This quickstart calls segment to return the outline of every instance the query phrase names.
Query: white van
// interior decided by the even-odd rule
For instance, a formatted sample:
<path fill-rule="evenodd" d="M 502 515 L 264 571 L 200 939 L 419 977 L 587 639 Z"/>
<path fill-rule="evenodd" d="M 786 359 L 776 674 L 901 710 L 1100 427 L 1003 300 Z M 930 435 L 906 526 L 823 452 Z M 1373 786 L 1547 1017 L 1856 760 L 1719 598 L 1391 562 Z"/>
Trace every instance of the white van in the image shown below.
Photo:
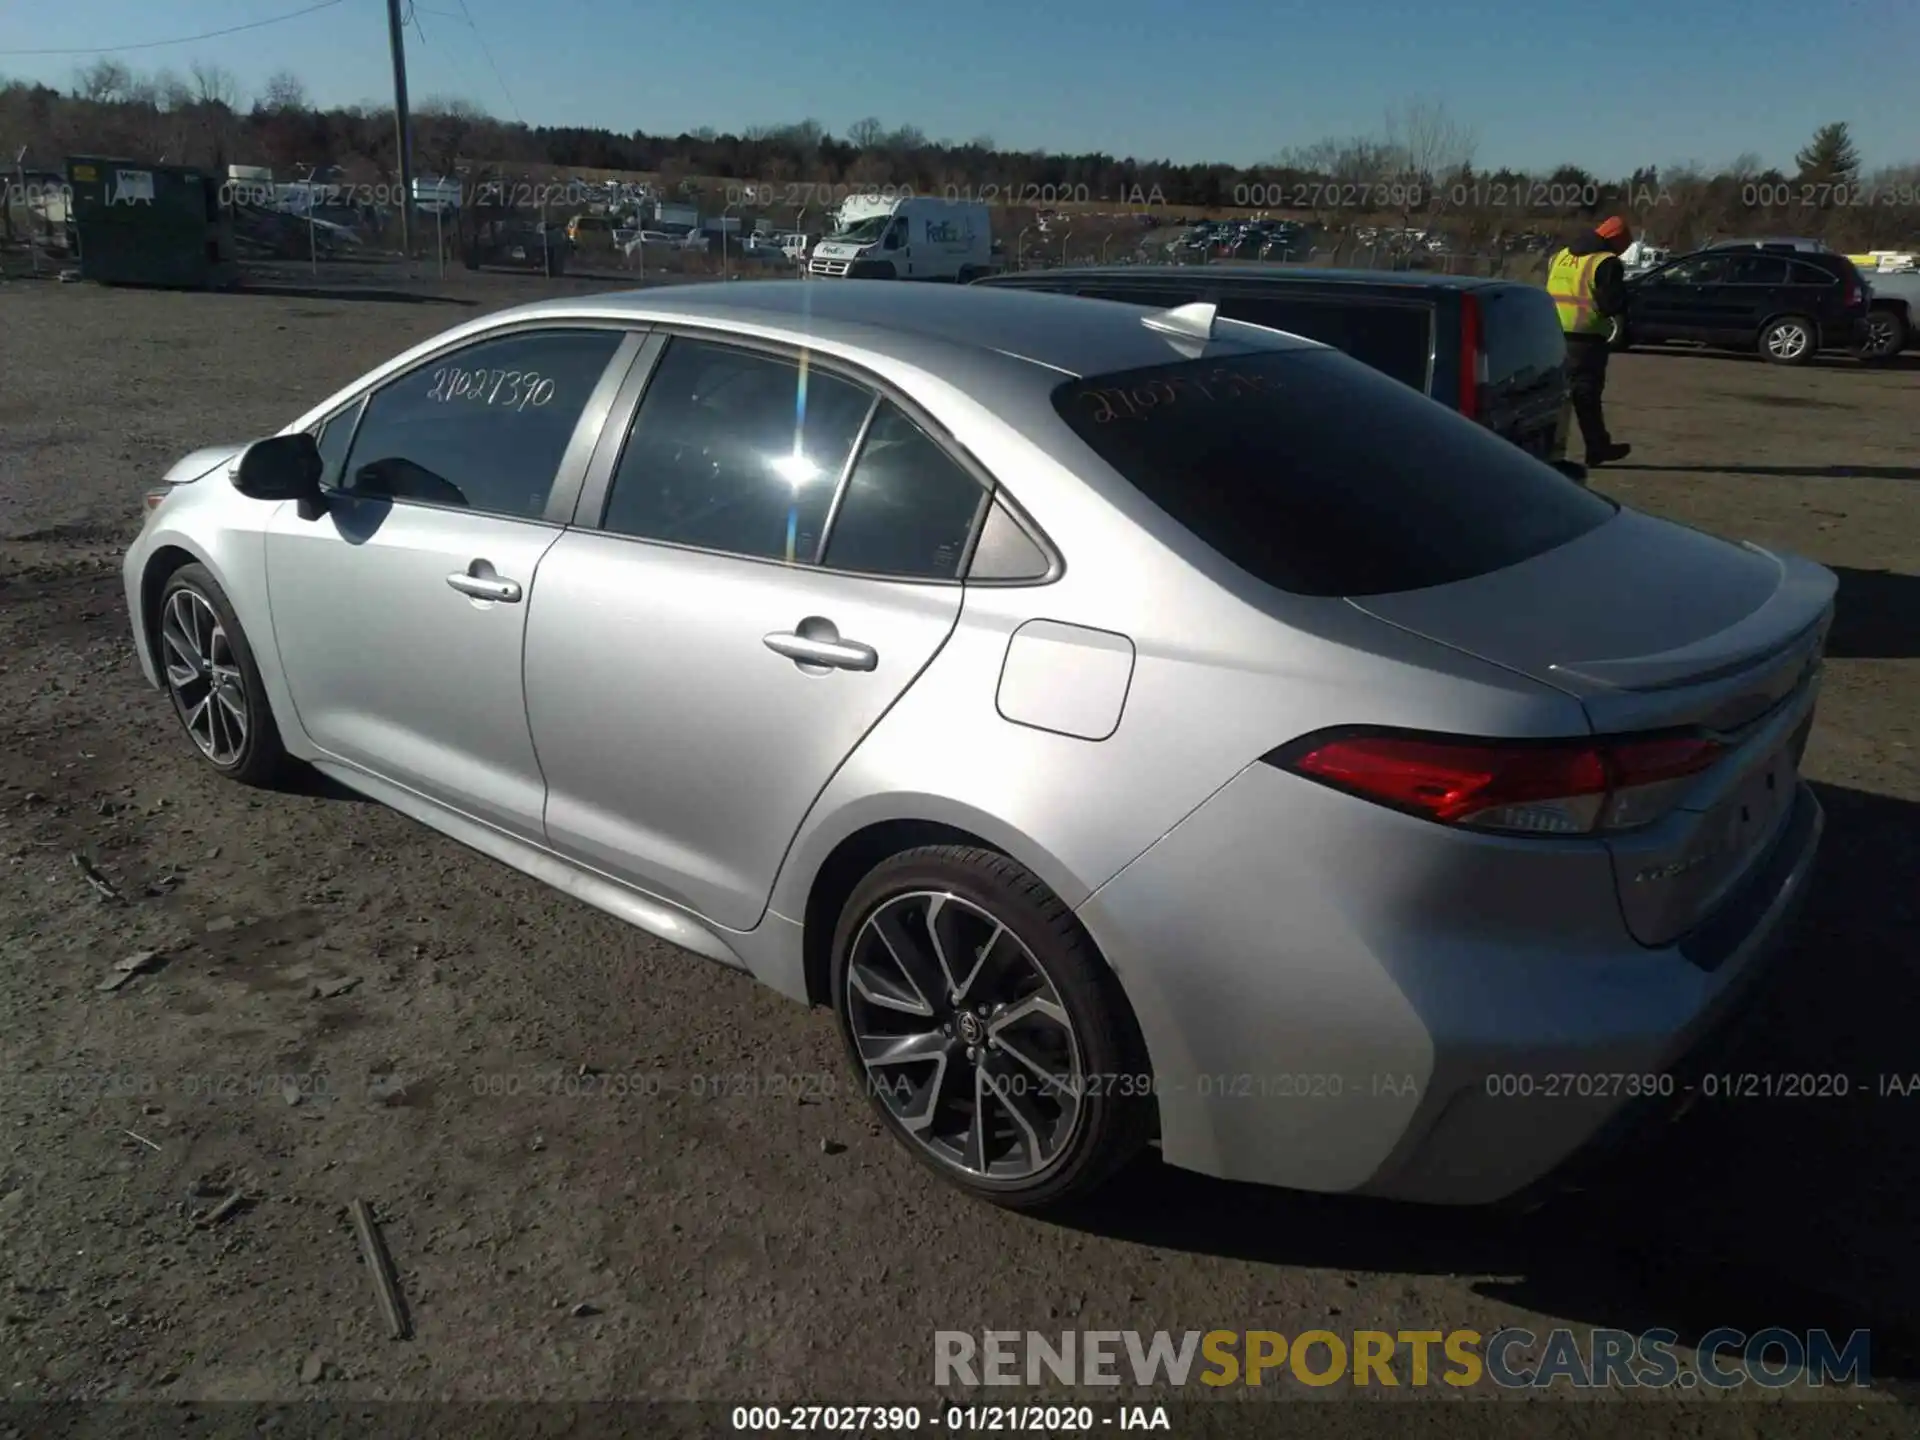
<path fill-rule="evenodd" d="M 887 278 L 967 283 L 992 269 L 991 214 L 985 204 L 937 200 L 925 196 L 843 205 L 835 232 L 812 249 L 808 270 L 815 277 Z"/>

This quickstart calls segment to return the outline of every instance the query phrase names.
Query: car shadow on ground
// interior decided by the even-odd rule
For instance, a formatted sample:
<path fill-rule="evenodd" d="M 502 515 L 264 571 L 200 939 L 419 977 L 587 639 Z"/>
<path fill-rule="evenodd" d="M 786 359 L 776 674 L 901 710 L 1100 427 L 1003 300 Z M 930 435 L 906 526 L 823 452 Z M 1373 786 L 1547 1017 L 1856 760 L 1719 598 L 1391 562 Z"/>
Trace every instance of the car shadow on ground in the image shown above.
<path fill-rule="evenodd" d="M 1844 350 L 1822 351 L 1813 359 L 1798 366 L 1780 366 L 1757 353 L 1693 346 L 1677 343 L 1668 345 L 1644 344 L 1634 346 L 1629 353 L 1642 356 L 1680 357 L 1767 366 L 1784 370 L 1801 369 L 1823 370 L 1848 369 L 1866 372 L 1903 372 L 1920 371 L 1920 351 L 1908 350 L 1899 355 L 1868 365 Z"/>
<path fill-rule="evenodd" d="M 1151 1246 L 1281 1266 L 1372 1272 L 1512 1277 L 1477 1281 L 1475 1291 L 1575 1325 L 1675 1331 L 1689 1345 L 1716 1328 L 1826 1330 L 1841 1345 L 1856 1328 L 1872 1331 L 1870 1369 L 1876 1383 L 1920 1381 L 1920 1321 L 1910 1303 L 1920 1284 L 1914 1195 L 1920 1195 L 1920 1097 L 1883 1097 L 1880 1077 L 1920 1073 L 1914 1018 L 1920 1014 L 1920 973 L 1913 961 L 1914 875 L 1920 872 L 1920 804 L 1841 787 L 1816 785 L 1828 827 L 1794 951 L 1734 1060 L 1740 1071 L 1764 1075 L 1845 1074 L 1847 1097 L 1699 1103 L 1647 1152 L 1606 1174 L 1590 1189 L 1525 1216 L 1307 1195 L 1217 1182 L 1146 1160 L 1062 1224 Z"/>
<path fill-rule="evenodd" d="M 1829 658 L 1858 659 L 1920 659 L 1920 577 L 1889 571 L 1870 571 L 1834 565 L 1839 584 L 1834 623 L 1829 635 L 1826 652 Z"/>
<path fill-rule="evenodd" d="M 1920 480 L 1920 466 L 1888 466 L 1835 464 L 1798 466 L 1756 465 L 1739 462 L 1707 464 L 1647 464 L 1624 460 L 1607 465 L 1608 470 L 1672 473 L 1720 474 L 1810 478 Z"/>

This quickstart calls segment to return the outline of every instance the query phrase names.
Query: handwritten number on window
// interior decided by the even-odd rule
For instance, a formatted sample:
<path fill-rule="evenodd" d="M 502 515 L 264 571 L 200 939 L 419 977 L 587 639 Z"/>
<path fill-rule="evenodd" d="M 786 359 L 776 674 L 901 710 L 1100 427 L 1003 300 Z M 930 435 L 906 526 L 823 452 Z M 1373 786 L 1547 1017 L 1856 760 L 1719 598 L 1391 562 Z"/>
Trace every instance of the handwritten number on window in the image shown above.
<path fill-rule="evenodd" d="M 432 385 L 426 397 L 429 401 L 443 403 L 458 401 L 498 407 L 516 412 L 547 406 L 556 397 L 555 381 L 534 371 L 506 370 L 467 370 L 456 367 L 442 367 L 432 372 Z"/>
<path fill-rule="evenodd" d="M 1120 419 L 1145 419 L 1156 410 L 1173 407 L 1194 396 L 1209 402 L 1238 399 L 1251 395 L 1270 393 L 1268 376 L 1215 368 L 1197 375 L 1182 375 L 1142 382 L 1130 386 L 1093 389 L 1083 392 L 1082 399 L 1094 407 L 1093 423 L 1104 425 Z"/>

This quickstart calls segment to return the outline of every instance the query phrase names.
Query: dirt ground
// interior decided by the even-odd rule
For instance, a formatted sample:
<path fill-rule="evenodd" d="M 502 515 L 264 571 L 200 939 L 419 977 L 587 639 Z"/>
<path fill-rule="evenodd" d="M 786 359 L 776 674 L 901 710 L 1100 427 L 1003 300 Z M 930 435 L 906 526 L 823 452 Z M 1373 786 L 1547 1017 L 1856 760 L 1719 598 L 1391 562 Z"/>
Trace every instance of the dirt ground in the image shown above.
<path fill-rule="evenodd" d="M 1842 577 L 1826 694 L 1807 760 L 1831 823 L 1806 927 L 1745 1068 L 1852 1077 L 1847 1099 L 1703 1103 L 1658 1154 L 1525 1221 L 1245 1190 L 1143 1164 L 1101 1204 L 1063 1224 L 1021 1219 L 958 1199 L 885 1140 L 849 1087 L 829 1020 L 638 933 L 369 803 L 327 794 L 261 795 L 212 778 L 135 669 L 117 571 L 145 485 L 190 447 L 269 431 L 375 362 L 452 323 L 553 287 L 484 276 L 430 299 L 164 294 L 16 282 L 0 290 L 0 1391 L 13 1400 L 800 1400 L 932 1403 L 935 1330 L 1555 1327 L 1872 1329 L 1876 1395 L 1821 1408 L 1892 1423 L 1919 1390 L 1920 1100 L 1879 1094 L 1879 1077 L 1920 1073 L 1916 908 L 1920 893 L 1920 368 L 1784 370 L 1734 357 L 1626 355 L 1608 396 L 1616 429 L 1637 451 L 1599 487 L 1657 514 L 1813 555 Z M 347 1210 L 356 1198 L 371 1203 L 398 1271 L 414 1338 L 388 1339 Z M 1696 1410 L 1662 1402 L 1636 1412 L 1638 1434 L 1732 1434 L 1755 1415 L 1745 1403 Z M 1576 1431 L 1582 1406 L 1532 1405 L 1532 1434 Z M 117 961 L 157 950 L 154 968 L 103 991 Z"/>

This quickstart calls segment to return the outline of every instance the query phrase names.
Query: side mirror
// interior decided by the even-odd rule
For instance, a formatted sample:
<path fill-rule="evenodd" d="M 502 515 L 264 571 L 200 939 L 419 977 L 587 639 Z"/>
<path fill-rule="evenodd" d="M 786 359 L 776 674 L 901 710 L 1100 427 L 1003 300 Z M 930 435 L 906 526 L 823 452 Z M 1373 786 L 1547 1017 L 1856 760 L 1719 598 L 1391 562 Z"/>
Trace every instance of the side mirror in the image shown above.
<path fill-rule="evenodd" d="M 230 473 L 234 488 L 250 498 L 271 501 L 295 500 L 301 502 L 301 514 L 310 518 L 321 507 L 324 464 L 314 437 L 304 431 L 257 440 L 244 451 Z"/>

